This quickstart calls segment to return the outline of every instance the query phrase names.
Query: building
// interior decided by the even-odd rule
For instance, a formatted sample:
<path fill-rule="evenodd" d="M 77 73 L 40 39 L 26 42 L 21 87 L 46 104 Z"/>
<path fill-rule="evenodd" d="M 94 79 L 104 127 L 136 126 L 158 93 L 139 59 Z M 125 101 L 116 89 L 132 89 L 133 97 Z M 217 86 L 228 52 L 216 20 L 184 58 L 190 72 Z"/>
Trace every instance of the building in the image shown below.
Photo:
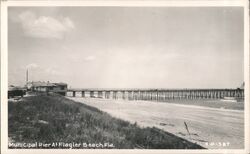
<path fill-rule="evenodd" d="M 50 83 L 49 81 L 47 82 L 38 81 L 36 82 L 31 81 L 33 82 L 27 82 L 26 86 L 28 91 L 45 92 L 52 92 L 60 94 L 65 96 L 67 91 L 67 84 L 65 83 L 59 82 L 61 83 Z"/>

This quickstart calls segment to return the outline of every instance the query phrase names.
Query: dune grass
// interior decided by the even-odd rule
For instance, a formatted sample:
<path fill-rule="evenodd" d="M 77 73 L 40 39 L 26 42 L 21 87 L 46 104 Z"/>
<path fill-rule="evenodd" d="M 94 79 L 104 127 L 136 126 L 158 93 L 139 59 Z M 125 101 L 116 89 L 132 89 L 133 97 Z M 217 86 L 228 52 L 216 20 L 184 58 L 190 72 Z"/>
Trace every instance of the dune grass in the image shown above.
<path fill-rule="evenodd" d="M 58 142 L 74 142 L 78 143 L 82 142 L 91 143 L 104 143 L 108 142 L 113 144 L 115 149 L 132 149 L 136 148 L 151 149 L 202 149 L 203 147 L 156 128 L 141 128 L 136 124 L 130 124 L 129 122 L 114 118 L 106 113 L 101 111 L 96 108 L 80 103 L 78 103 L 61 96 L 53 94 L 54 95 L 41 95 L 26 97 L 18 102 L 9 101 L 8 108 L 8 125 L 9 137 L 15 142 L 41 142 L 45 143 Z"/>

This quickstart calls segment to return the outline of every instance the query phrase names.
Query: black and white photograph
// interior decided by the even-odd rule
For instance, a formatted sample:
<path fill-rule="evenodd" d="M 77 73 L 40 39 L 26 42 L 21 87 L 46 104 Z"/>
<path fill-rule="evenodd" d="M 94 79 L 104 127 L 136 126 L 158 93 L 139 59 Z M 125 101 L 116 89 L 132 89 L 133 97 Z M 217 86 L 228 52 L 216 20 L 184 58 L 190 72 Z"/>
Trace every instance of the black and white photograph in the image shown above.
<path fill-rule="evenodd" d="M 3 99 L 6 106 L 5 117 L 2 113 L 1 118 L 6 117 L 6 150 L 32 150 L 37 149 L 66 150 L 118 150 L 123 149 L 144 150 L 148 149 L 155 150 L 199 150 L 203 151 L 216 150 L 242 150 L 247 149 L 249 131 L 248 116 L 249 104 L 246 100 L 249 81 L 249 75 L 245 68 L 248 63 L 246 48 L 245 19 L 245 5 L 239 6 L 149 6 L 108 5 L 54 6 L 47 6 L 7 6 L 6 25 L 7 40 L 6 55 L 7 89 L 3 90 L 7 95 L 1 96 L 1 111 L 3 111 Z"/>

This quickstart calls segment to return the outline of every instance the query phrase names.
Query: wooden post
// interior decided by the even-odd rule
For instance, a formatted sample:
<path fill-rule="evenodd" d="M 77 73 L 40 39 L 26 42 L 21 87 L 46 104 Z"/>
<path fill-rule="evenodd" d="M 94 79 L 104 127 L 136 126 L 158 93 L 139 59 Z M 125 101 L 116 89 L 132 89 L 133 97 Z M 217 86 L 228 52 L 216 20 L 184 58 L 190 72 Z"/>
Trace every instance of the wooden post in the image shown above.
<path fill-rule="evenodd" d="M 105 94 L 106 99 L 109 99 L 110 97 L 110 91 L 106 91 Z"/>
<path fill-rule="evenodd" d="M 125 91 L 120 92 L 122 93 L 122 99 L 125 100 Z"/>
<path fill-rule="evenodd" d="M 116 96 L 117 92 L 115 91 L 113 91 L 113 99 L 116 99 Z"/>
<path fill-rule="evenodd" d="M 102 98 L 103 96 L 103 92 L 102 91 L 98 91 L 98 95 L 97 93 L 98 97 L 98 98 Z"/>
<path fill-rule="evenodd" d="M 90 91 L 90 97 L 93 98 L 94 96 L 94 91 Z"/>

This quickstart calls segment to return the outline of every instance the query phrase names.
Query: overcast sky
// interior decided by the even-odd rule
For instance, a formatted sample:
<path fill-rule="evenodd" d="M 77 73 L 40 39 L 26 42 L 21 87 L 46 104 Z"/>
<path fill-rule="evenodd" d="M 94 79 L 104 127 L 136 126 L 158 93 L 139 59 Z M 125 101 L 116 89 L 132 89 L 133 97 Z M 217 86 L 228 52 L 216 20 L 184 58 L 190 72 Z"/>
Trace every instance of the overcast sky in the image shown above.
<path fill-rule="evenodd" d="M 243 17 L 243 9 L 235 7 L 222 8 L 218 7 L 211 8 L 157 7 L 92 7 L 11 7 L 9 11 L 8 39 L 9 69 L 9 84 L 24 85 L 26 68 L 29 70 L 29 81 L 38 81 L 65 82 L 74 88 L 237 88 L 243 83 L 243 56 L 243 28 L 244 24 Z"/>

